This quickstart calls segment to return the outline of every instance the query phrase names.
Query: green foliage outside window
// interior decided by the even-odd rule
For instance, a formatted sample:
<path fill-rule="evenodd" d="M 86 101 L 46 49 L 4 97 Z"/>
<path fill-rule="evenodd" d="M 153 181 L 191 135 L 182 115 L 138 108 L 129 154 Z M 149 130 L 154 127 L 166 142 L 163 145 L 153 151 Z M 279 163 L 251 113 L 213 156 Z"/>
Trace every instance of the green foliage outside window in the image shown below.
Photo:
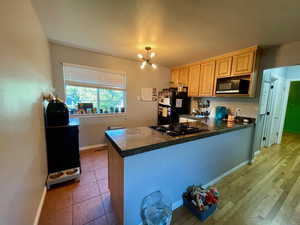
<path fill-rule="evenodd" d="M 78 86 L 66 85 L 66 103 L 70 111 L 76 112 L 78 108 L 78 103 L 93 103 L 93 107 L 97 109 L 97 112 L 111 112 L 116 110 L 121 111 L 121 108 L 125 108 L 125 91 L 121 90 L 117 90 L 101 88 L 95 88 Z"/>

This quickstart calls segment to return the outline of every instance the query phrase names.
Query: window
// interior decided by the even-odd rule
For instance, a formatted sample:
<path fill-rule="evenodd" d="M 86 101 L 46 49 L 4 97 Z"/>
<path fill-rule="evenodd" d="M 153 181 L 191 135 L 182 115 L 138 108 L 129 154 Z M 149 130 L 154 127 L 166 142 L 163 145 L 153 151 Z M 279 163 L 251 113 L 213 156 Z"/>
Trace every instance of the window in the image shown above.
<path fill-rule="evenodd" d="M 125 112 L 126 102 L 125 79 L 125 75 L 121 73 L 113 72 L 96 68 L 85 67 L 74 65 L 64 64 L 65 93 L 66 97 L 66 103 L 72 115 L 73 114 L 107 113 L 121 113 Z"/>

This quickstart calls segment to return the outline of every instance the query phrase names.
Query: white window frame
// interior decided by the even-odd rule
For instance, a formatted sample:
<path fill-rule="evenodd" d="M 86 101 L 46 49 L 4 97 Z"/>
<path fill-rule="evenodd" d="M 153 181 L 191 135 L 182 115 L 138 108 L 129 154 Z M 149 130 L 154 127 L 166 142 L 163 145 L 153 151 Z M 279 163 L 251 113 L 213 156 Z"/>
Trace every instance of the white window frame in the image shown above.
<path fill-rule="evenodd" d="M 127 77 L 125 72 L 101 68 L 81 65 L 68 63 L 62 63 L 62 71 L 64 66 L 69 66 L 99 71 L 103 72 L 116 73 L 124 76 L 125 84 L 125 85 L 124 89 L 120 88 L 108 87 L 90 84 L 87 83 L 85 84 L 78 82 L 67 81 L 64 75 L 64 71 L 63 73 L 64 87 L 64 91 L 65 99 L 67 98 L 66 91 L 66 85 L 83 87 L 95 88 L 99 88 L 124 91 L 124 102 L 125 112 L 113 113 L 101 113 L 81 114 L 70 114 L 71 119 L 72 118 L 79 118 L 83 117 L 86 118 L 91 117 L 89 118 L 98 117 L 112 117 L 112 116 L 116 117 L 123 116 L 127 116 Z"/>

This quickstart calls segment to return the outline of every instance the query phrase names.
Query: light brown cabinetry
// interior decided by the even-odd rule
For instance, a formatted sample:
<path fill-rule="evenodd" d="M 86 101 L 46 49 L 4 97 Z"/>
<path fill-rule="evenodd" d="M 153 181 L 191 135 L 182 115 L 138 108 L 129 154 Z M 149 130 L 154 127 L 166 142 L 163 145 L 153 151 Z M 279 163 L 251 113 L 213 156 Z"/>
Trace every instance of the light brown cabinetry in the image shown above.
<path fill-rule="evenodd" d="M 199 88 L 199 92 L 198 96 L 202 97 L 206 97 L 213 96 L 214 87 L 215 75 L 215 61 L 207 61 L 209 62 L 202 63 L 200 67 L 200 71 Z"/>
<path fill-rule="evenodd" d="M 249 52 L 244 52 L 233 56 L 232 67 L 231 75 L 233 76 L 238 75 L 248 75 L 253 72 L 254 53 L 256 53 L 253 51 L 247 51 Z"/>
<path fill-rule="evenodd" d="M 178 85 L 180 85 L 184 87 L 187 87 L 189 82 L 189 67 L 183 67 L 179 69 L 179 74 Z"/>
<path fill-rule="evenodd" d="M 199 89 L 200 73 L 200 64 L 196 65 L 194 65 L 190 66 L 189 71 L 189 77 L 188 92 L 188 96 L 193 97 L 197 97 L 199 93 Z"/>
<path fill-rule="evenodd" d="M 251 47 L 228 53 L 223 55 L 200 61 L 187 65 L 177 67 L 172 70 L 172 87 L 178 87 L 178 85 L 188 86 L 188 94 L 192 97 L 200 97 L 225 96 L 229 97 L 234 96 L 238 96 L 255 97 L 256 91 L 256 85 L 258 70 L 260 51 L 257 45 Z M 215 94 L 216 86 L 218 80 L 224 78 L 229 78 L 231 77 L 238 79 L 249 79 L 250 82 L 249 87 L 248 94 Z"/>
<path fill-rule="evenodd" d="M 179 69 L 172 69 L 171 72 L 171 87 L 176 87 L 178 86 L 179 76 Z"/>
<path fill-rule="evenodd" d="M 215 75 L 217 77 L 227 77 L 231 75 L 232 58 L 232 56 L 227 57 L 221 58 L 216 60 L 216 64 Z"/>
<path fill-rule="evenodd" d="M 173 69 L 171 71 L 171 87 L 176 87 L 180 86 L 187 87 L 189 82 L 189 67 L 186 66 L 184 67 Z"/>

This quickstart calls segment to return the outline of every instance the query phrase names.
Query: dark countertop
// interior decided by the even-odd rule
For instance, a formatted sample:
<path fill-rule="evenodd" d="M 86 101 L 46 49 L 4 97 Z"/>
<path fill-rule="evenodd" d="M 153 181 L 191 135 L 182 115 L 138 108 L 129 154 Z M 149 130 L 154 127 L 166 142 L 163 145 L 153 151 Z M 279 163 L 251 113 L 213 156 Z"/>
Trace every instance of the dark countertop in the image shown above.
<path fill-rule="evenodd" d="M 105 132 L 106 137 L 108 138 L 112 145 L 118 152 L 122 157 L 124 157 L 141 153 L 173 145 L 191 141 L 224 133 L 249 127 L 254 126 L 254 123 L 244 124 L 241 122 L 235 122 L 230 125 L 225 121 L 216 121 L 212 119 L 204 120 L 206 119 L 202 119 L 195 122 L 190 122 L 189 125 L 201 128 L 205 128 L 208 130 L 197 133 L 173 137 L 155 130 L 148 127 L 142 127 L 132 128 L 113 130 L 109 130 Z"/>

